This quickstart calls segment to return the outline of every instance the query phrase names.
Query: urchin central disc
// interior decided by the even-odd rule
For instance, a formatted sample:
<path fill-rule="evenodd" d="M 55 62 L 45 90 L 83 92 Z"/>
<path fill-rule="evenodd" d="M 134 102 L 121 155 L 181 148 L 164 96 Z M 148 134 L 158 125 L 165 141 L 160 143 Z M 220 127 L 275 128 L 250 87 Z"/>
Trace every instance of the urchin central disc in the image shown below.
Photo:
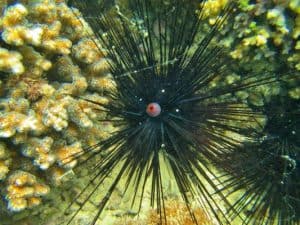
<path fill-rule="evenodd" d="M 154 102 L 149 104 L 148 103 L 146 110 L 147 114 L 152 117 L 156 117 L 160 115 L 161 111 L 161 108 L 159 104 Z"/>

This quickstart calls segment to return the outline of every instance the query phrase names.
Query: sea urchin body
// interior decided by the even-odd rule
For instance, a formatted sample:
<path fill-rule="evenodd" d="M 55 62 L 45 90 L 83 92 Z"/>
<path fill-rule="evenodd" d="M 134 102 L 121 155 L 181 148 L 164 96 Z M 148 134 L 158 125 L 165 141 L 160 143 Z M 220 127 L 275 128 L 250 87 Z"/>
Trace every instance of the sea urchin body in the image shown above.
<path fill-rule="evenodd" d="M 75 0 L 74 5 L 79 8 L 93 30 L 99 50 L 105 49 L 104 53 L 109 59 L 109 69 L 116 87 L 108 93 L 109 103 L 103 104 L 87 99 L 100 111 L 106 112 L 107 118 L 116 128 L 110 137 L 87 149 L 76 157 L 84 157 L 81 165 L 92 161 L 95 157 L 100 156 L 92 166 L 90 181 L 76 199 L 83 198 L 82 204 L 68 221 L 69 225 L 91 197 L 99 190 L 103 190 L 102 184 L 107 182 L 108 178 L 114 174 L 103 198 L 97 200 L 97 211 L 90 224 L 95 225 L 101 213 L 121 180 L 125 180 L 124 194 L 131 186 L 135 191 L 131 196 L 132 204 L 140 212 L 147 187 L 150 187 L 150 205 L 156 208 L 161 224 L 167 224 L 165 205 L 166 191 L 164 187 L 164 180 L 169 178 L 174 180 L 195 225 L 200 223 L 192 211 L 191 205 L 195 201 L 203 207 L 210 217 L 214 217 L 220 223 L 229 223 L 224 210 L 228 202 L 219 190 L 216 170 L 212 165 L 225 153 L 231 152 L 251 141 L 260 113 L 254 112 L 246 105 L 236 100 L 232 93 L 266 83 L 275 81 L 271 76 L 262 76 L 258 79 L 251 75 L 242 77 L 239 81 L 229 84 L 221 81 L 228 75 L 228 66 L 231 62 L 223 53 L 222 48 L 218 46 L 219 32 L 234 13 L 234 4 L 228 4 L 210 28 L 203 34 L 205 17 L 202 10 L 206 1 L 174 0 L 167 1 L 159 0 L 127 0 L 128 9 L 123 11 L 120 7 L 101 13 L 101 3 Z M 169 171 L 165 175 L 164 170 Z M 222 200 L 222 204 L 216 202 Z"/>

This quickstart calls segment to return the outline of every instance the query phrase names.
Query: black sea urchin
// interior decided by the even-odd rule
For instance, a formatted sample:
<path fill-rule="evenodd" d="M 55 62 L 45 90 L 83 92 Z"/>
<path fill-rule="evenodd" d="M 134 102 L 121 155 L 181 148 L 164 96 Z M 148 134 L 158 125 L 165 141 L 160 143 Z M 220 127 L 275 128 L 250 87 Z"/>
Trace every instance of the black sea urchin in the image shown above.
<path fill-rule="evenodd" d="M 160 218 L 160 224 L 168 224 L 165 209 L 166 190 L 163 183 L 168 179 L 173 179 L 189 211 L 194 224 L 199 224 L 192 210 L 192 203 L 196 202 L 220 223 L 230 223 L 223 212 L 228 202 L 218 189 L 219 184 L 214 163 L 227 152 L 232 152 L 251 140 L 255 129 L 256 120 L 262 114 L 250 110 L 245 104 L 238 102 L 234 96 L 235 92 L 276 80 L 269 76 L 243 76 L 239 81 L 229 84 L 225 82 L 225 77 L 231 74 L 226 70 L 231 62 L 223 53 L 222 48 L 218 46 L 219 32 L 234 13 L 234 4 L 228 4 L 211 27 L 204 33 L 204 13 L 205 1 L 179 0 L 128 0 L 126 10 L 120 7 L 101 13 L 101 4 L 96 1 L 84 1 L 76 0 L 72 3 L 80 9 L 96 36 L 95 43 L 100 43 L 99 51 L 104 48 L 109 61 L 109 68 L 116 86 L 115 90 L 107 94 L 110 103 L 103 104 L 86 99 L 95 105 L 99 110 L 107 112 L 107 120 L 112 122 L 116 129 L 108 139 L 101 141 L 95 146 L 90 147 L 77 157 L 86 157 L 80 165 L 90 162 L 92 158 L 100 156 L 92 167 L 90 176 L 91 180 L 76 199 L 83 198 L 82 203 L 68 222 L 69 225 L 87 202 L 99 190 L 105 193 L 101 199 L 95 199 L 98 209 L 90 224 L 94 225 L 121 180 L 125 181 L 124 193 L 133 188 L 135 193 L 131 195 L 132 204 L 139 212 L 148 189 L 151 206 L 155 207 Z M 103 183 L 109 183 L 108 188 L 104 188 Z"/>
<path fill-rule="evenodd" d="M 224 157 L 222 164 L 227 166 L 229 178 L 225 183 L 224 188 L 235 193 L 240 190 L 237 200 L 232 207 L 240 216 L 244 213 L 245 219 L 243 224 L 252 224 L 263 225 L 267 224 L 286 225 L 290 225 L 299 224 L 300 220 L 300 140 L 299 134 L 300 120 L 300 101 L 284 99 L 284 104 L 277 100 L 273 100 L 267 107 L 266 113 L 269 119 L 264 130 L 266 135 L 261 142 L 234 152 Z"/>

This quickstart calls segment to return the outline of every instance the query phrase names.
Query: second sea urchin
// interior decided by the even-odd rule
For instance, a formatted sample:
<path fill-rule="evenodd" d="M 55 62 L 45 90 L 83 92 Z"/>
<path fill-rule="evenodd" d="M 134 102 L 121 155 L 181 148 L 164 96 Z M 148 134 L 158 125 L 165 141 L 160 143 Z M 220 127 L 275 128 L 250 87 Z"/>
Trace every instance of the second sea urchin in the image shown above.
<path fill-rule="evenodd" d="M 149 189 L 151 206 L 155 207 L 160 219 L 160 224 L 167 224 L 168 220 L 165 209 L 166 189 L 164 180 L 171 179 L 175 180 L 176 186 L 189 211 L 194 224 L 200 224 L 193 212 L 192 205 L 195 201 L 221 224 L 229 222 L 224 210 L 229 203 L 219 190 L 219 181 L 216 168 L 211 165 L 218 163 L 219 168 L 223 167 L 220 158 L 254 140 L 256 125 L 261 116 L 259 112 L 252 111 L 248 106 L 234 97 L 236 92 L 277 80 L 271 75 L 257 77 L 253 75 L 244 75 L 236 82 L 226 82 L 226 77 L 230 76 L 229 66 L 232 62 L 224 53 L 222 47 L 217 44 L 221 30 L 234 13 L 234 4 L 228 4 L 211 27 L 206 26 L 204 13 L 205 1 L 177 0 L 130 0 L 125 3 L 129 6 L 126 10 L 119 7 L 102 13 L 102 5 L 97 2 L 74 0 L 73 4 L 80 9 L 93 31 L 99 48 L 109 59 L 109 69 L 116 86 L 114 90 L 108 93 L 109 103 L 105 104 L 87 99 L 96 109 L 107 114 L 106 121 L 110 121 L 116 130 L 106 139 L 78 154 L 75 158 L 83 158 L 81 165 L 92 162 L 90 181 L 75 199 L 83 199 L 81 204 L 66 224 L 70 224 L 96 192 L 100 191 L 105 193 L 102 198 L 93 200 L 97 205 L 97 211 L 89 224 L 95 225 L 117 186 L 121 183 L 125 185 L 122 190 L 126 193 L 131 189 L 135 190 L 130 196 L 133 207 L 140 211 L 146 194 Z"/>
<path fill-rule="evenodd" d="M 227 171 L 226 177 L 228 178 L 224 183 L 224 189 L 230 190 L 231 194 L 239 193 L 232 207 L 237 214 L 244 217 L 244 224 L 252 224 L 263 225 L 267 224 L 288 225 L 299 224 L 300 218 L 300 202 L 299 197 L 300 191 L 300 181 L 299 152 L 300 148 L 299 143 L 299 117 L 300 113 L 299 109 L 299 100 L 282 100 L 280 95 L 276 100 L 272 98 L 272 102 L 268 104 L 265 111 L 268 116 L 268 121 L 264 129 L 264 134 L 261 139 L 257 144 L 246 147 L 225 155 L 221 160 Z"/>

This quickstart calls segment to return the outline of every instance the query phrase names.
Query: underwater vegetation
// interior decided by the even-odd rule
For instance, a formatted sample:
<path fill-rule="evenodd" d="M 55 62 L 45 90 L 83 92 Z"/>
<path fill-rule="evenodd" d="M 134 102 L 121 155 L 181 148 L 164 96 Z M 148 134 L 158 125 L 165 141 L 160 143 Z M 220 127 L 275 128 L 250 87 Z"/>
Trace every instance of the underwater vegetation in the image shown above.
<path fill-rule="evenodd" d="M 1 19 L 0 73 L 0 182 L 3 201 L 0 205 L 1 224 L 65 224 L 169 224 L 275 224 L 299 224 L 299 115 L 300 83 L 299 64 L 300 6 L 298 1 L 166 0 L 72 1 L 52 0 L 19 1 L 4 1 Z"/>

